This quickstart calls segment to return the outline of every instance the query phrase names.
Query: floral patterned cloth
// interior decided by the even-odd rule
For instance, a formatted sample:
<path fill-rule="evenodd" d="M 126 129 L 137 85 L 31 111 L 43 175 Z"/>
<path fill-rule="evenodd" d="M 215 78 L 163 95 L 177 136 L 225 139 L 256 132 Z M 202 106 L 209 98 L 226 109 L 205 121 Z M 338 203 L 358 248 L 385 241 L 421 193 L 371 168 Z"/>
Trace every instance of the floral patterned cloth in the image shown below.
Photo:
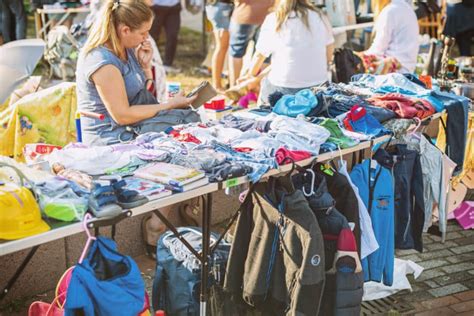
<path fill-rule="evenodd" d="M 10 156 L 19 161 L 24 161 L 23 152 L 23 148 L 26 144 L 33 143 L 44 143 L 63 146 L 68 143 L 76 140 L 75 115 L 77 103 L 76 98 L 75 83 L 65 82 L 52 87 L 28 95 L 20 99 L 14 104 L 9 106 L 5 105 L 0 105 L 0 155 Z"/>

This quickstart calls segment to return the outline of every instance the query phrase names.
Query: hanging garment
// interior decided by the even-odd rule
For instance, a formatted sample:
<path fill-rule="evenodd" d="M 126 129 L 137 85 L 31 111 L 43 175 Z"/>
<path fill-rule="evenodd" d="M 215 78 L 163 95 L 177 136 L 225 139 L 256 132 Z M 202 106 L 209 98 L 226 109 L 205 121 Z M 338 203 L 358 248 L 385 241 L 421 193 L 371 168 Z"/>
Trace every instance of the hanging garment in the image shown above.
<path fill-rule="evenodd" d="M 345 216 L 348 221 L 355 224 L 354 230 L 353 230 L 356 240 L 358 250 L 360 253 L 361 245 L 361 236 L 359 214 L 358 203 L 357 198 L 349 182 L 345 176 L 333 170 L 326 170 L 322 164 L 318 164 L 313 168 L 314 172 L 321 174 L 325 177 L 329 192 L 336 202 L 336 208 Z"/>
<path fill-rule="evenodd" d="M 388 151 L 382 148 L 378 149 L 373 158 L 381 165 L 386 168 L 392 170 L 394 180 L 395 196 L 395 248 L 400 249 L 415 249 L 420 252 L 423 252 L 422 235 L 424 219 L 423 180 L 420 158 L 417 152 L 413 150 L 407 149 L 407 145 L 399 144 L 394 146 Z"/>
<path fill-rule="evenodd" d="M 443 154 L 442 157 L 442 174 L 441 181 L 440 200 L 439 204 L 434 206 L 433 211 L 432 222 L 438 221 L 439 225 L 439 232 L 441 233 L 442 241 L 443 243 L 446 237 L 447 221 L 448 214 L 449 210 L 448 203 L 450 199 L 451 183 L 451 178 L 455 169 L 456 165 L 447 155 Z"/>
<path fill-rule="evenodd" d="M 346 177 L 352 188 L 356 196 L 358 204 L 359 212 L 359 216 L 361 228 L 361 259 L 365 258 L 372 253 L 376 251 L 380 247 L 375 236 L 370 215 L 364 203 L 360 197 L 359 193 L 359 189 L 353 184 L 348 171 L 347 170 L 347 162 L 341 159 L 340 163 L 339 172 Z"/>
<path fill-rule="evenodd" d="M 355 239 L 352 232 L 349 228 L 345 228 L 340 231 L 337 241 L 337 251 L 335 260 L 330 271 L 326 273 L 326 283 L 320 315 L 348 315 L 359 316 L 360 312 L 363 293 L 363 289 L 364 279 L 360 261 L 357 251 Z"/>
<path fill-rule="evenodd" d="M 366 160 L 362 163 L 355 166 L 350 174 L 351 180 L 359 189 L 360 196 L 367 207 L 372 220 L 375 236 L 379 244 L 380 248 L 362 261 L 365 281 L 371 281 L 382 282 L 386 285 L 390 286 L 393 282 L 394 252 L 394 194 L 393 179 L 390 171 L 371 160 Z"/>
<path fill-rule="evenodd" d="M 423 232 L 427 232 L 432 223 L 432 211 L 435 204 L 439 204 L 442 199 L 442 189 L 441 191 L 443 168 L 443 155 L 441 151 L 432 144 L 429 141 L 425 136 L 421 136 L 418 138 L 415 136 L 407 136 L 403 138 L 407 144 L 409 149 L 413 149 L 420 153 L 420 161 L 422 172 L 423 191 L 424 211 L 424 217 Z M 441 212 L 444 212 L 445 204 L 441 204 Z"/>
<path fill-rule="evenodd" d="M 449 93 L 438 91 L 433 91 L 437 98 L 443 101 L 446 107 L 447 115 L 446 125 L 442 119 L 442 127 L 440 127 L 439 144 L 436 145 L 447 154 L 457 165 L 455 172 L 455 175 L 462 172 L 467 143 L 466 142 L 467 138 L 468 116 L 470 102 L 468 98 Z M 440 136 L 445 133 L 445 137 L 440 137 Z"/>
<path fill-rule="evenodd" d="M 349 228 L 349 224 L 345 216 L 338 211 L 335 206 L 336 202 L 328 191 L 326 181 L 323 175 L 316 173 L 315 172 L 314 179 L 311 173 L 298 173 L 292 176 L 292 181 L 296 189 L 302 190 L 306 198 L 311 209 L 315 215 L 324 237 L 325 261 L 325 269 L 328 270 L 332 267 L 337 249 L 336 245 L 337 237 L 343 228 Z M 313 180 L 315 188 L 311 189 Z"/>
<path fill-rule="evenodd" d="M 255 186 L 254 192 L 250 192 L 242 205 L 228 262 L 224 288 L 238 298 L 242 298 L 248 304 L 271 315 L 318 315 L 324 284 L 324 252 L 322 235 L 315 217 L 302 192 L 294 189 L 287 177 L 270 178 L 268 183 L 260 183 Z"/>
<path fill-rule="evenodd" d="M 142 310 L 144 305 L 144 300 L 145 286 L 139 270 L 136 264 L 131 257 L 120 254 L 114 241 L 105 237 L 99 236 L 91 245 L 87 256 L 82 263 L 77 264 L 74 268 L 67 292 L 65 311 L 65 316 L 72 316 L 80 313 L 85 316 L 114 315 L 122 315 L 126 316 L 139 314 Z"/>
<path fill-rule="evenodd" d="M 326 279 L 320 311 L 320 315 L 359 315 L 363 291 L 363 275 L 354 235 L 350 229 L 347 219 L 334 207 L 335 203 L 333 197 L 329 194 L 324 176 L 316 172 L 313 177 L 311 172 L 301 172 L 292 176 L 292 181 L 297 189 L 302 190 L 311 208 L 315 214 L 324 237 L 325 263 Z"/>

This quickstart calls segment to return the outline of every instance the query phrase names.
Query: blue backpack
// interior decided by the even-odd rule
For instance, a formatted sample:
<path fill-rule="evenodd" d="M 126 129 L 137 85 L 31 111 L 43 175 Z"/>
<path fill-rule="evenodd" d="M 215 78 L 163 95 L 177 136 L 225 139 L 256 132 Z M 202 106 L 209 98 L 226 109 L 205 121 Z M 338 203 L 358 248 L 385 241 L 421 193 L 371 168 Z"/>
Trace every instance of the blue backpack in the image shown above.
<path fill-rule="evenodd" d="M 87 256 L 82 263 L 78 263 L 73 270 L 67 292 L 64 315 L 68 316 L 79 315 L 91 316 L 96 315 L 106 315 L 123 316 L 138 315 L 144 309 L 145 303 L 144 297 L 145 293 L 145 286 L 138 267 L 131 257 L 123 255 L 118 252 L 116 243 L 112 240 L 102 236 L 98 236 L 91 245 Z"/>
<path fill-rule="evenodd" d="M 181 242 L 171 231 L 167 231 L 160 238 L 157 245 L 157 264 L 152 293 L 152 304 L 155 311 L 160 309 L 166 311 L 167 315 L 174 316 L 184 316 L 199 315 L 200 274 L 201 270 L 200 262 Z M 222 285 L 224 278 L 227 261 L 231 245 L 223 240 L 216 249 L 211 259 L 209 281 L 209 286 L 218 285 Z M 202 233 L 200 228 L 194 227 L 181 227 L 177 229 L 196 251 L 200 252 L 202 249 Z M 215 233 L 211 233 L 211 247 L 217 240 L 219 236 Z"/>

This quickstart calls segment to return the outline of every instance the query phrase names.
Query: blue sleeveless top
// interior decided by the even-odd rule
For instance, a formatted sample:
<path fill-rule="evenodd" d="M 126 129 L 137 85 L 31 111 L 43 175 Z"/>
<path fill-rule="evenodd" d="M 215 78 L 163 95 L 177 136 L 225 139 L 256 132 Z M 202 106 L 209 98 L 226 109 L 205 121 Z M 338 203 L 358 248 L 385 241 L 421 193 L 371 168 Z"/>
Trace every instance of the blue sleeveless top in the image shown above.
<path fill-rule="evenodd" d="M 76 74 L 78 111 L 87 111 L 105 115 L 105 119 L 101 121 L 97 119 L 89 117 L 81 117 L 81 125 L 83 142 L 92 145 L 104 145 L 118 142 L 118 136 L 122 131 L 123 127 L 120 128 L 112 119 L 99 95 L 94 83 L 92 82 L 91 77 L 98 69 L 106 65 L 113 65 L 118 68 L 124 80 L 127 97 L 130 104 L 138 96 L 140 91 L 145 87 L 146 78 L 135 54 L 133 49 L 127 49 L 128 61 L 123 61 L 110 50 L 102 45 L 92 50 L 86 56 L 82 51 L 78 60 Z"/>

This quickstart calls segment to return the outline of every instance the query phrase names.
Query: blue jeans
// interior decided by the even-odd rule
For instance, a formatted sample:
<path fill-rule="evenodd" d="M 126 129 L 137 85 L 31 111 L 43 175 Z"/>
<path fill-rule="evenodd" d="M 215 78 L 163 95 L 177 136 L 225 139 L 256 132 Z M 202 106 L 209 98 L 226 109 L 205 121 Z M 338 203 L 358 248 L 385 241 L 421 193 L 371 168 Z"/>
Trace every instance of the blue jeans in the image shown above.
<path fill-rule="evenodd" d="M 393 174 L 395 186 L 395 247 L 398 249 L 415 249 L 421 252 L 423 250 L 422 239 L 422 234 L 424 222 L 423 183 L 420 159 L 416 151 L 408 149 L 406 145 L 399 144 L 394 147 L 394 150 L 389 152 L 383 149 L 379 149 L 374 155 L 374 159 L 385 168 L 393 170 Z"/>
<path fill-rule="evenodd" d="M 466 148 L 467 127 L 468 125 L 469 99 L 449 93 L 438 91 L 433 91 L 433 96 L 442 101 L 445 106 L 448 116 L 446 124 L 446 145 L 447 147 L 445 151 L 450 159 L 457 164 L 454 174 L 457 175 L 462 171 L 463 167 L 464 159 Z"/>
<path fill-rule="evenodd" d="M 26 15 L 23 2 L 22 0 L 2 0 L 0 3 L 2 15 L 2 27 L 4 42 L 6 43 L 12 41 L 26 38 Z"/>
<path fill-rule="evenodd" d="M 230 23 L 230 17 L 232 12 L 233 6 L 231 3 L 216 2 L 215 4 L 211 5 L 206 5 L 205 9 L 207 17 L 212 25 L 214 30 L 228 30 Z"/>
<path fill-rule="evenodd" d="M 256 43 L 256 39 L 258 36 L 258 25 L 243 24 L 239 24 L 231 21 L 229 29 L 230 33 L 230 41 L 229 45 L 230 49 L 229 52 L 232 57 L 237 58 L 242 58 L 245 54 L 249 41 L 253 39 Z"/>

